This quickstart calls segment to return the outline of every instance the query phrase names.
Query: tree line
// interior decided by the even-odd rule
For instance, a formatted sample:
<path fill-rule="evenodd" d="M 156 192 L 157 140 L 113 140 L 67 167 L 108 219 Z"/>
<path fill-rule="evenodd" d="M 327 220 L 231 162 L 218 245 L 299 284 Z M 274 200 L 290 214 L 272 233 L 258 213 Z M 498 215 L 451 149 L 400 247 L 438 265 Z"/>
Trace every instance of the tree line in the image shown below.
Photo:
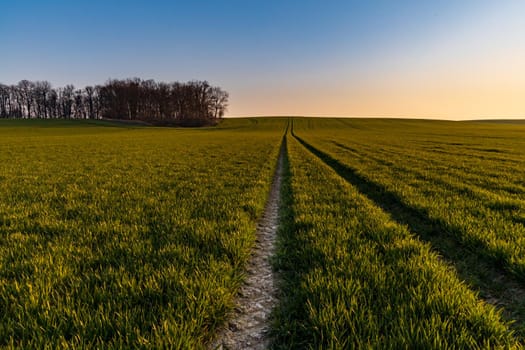
<path fill-rule="evenodd" d="M 108 80 L 104 85 L 88 86 L 77 90 L 73 85 L 55 88 L 47 81 L 33 81 L 23 80 L 15 85 L 0 84 L 0 118 L 21 118 L 25 119 L 38 118 L 49 119 L 53 118 L 76 119 L 104 119 L 139 120 L 156 124 L 169 124 L 193 126 L 207 125 L 216 123 L 218 119 L 222 118 L 226 110 L 229 96 L 227 92 L 218 87 L 212 86 L 207 81 L 193 81 L 184 83 L 176 82 L 169 83 L 133 78 L 124 80 L 112 79 Z"/>

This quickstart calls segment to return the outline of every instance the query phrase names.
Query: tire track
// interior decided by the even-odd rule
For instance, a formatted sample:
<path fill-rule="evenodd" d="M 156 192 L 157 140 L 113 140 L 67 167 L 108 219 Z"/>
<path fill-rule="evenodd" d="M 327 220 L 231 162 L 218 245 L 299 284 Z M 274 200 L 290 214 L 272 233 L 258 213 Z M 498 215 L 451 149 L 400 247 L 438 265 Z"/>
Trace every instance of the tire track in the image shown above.
<path fill-rule="evenodd" d="M 479 298 L 501 310 L 505 319 L 512 323 L 512 327 L 516 332 L 521 343 L 525 340 L 525 317 L 522 311 L 525 304 L 525 289 L 517 279 L 503 267 L 496 264 L 487 257 L 486 253 L 464 247 L 454 229 L 435 219 L 430 218 L 427 213 L 408 206 L 396 195 L 379 184 L 373 182 L 356 172 L 356 170 L 342 163 L 314 146 L 295 134 L 292 127 L 291 134 L 300 144 L 314 156 L 329 167 L 345 181 L 356 188 L 377 206 L 390 215 L 394 221 L 406 226 L 422 241 L 430 243 L 433 250 L 439 254 L 445 262 L 453 266 L 460 278 L 479 294 Z M 455 233 L 441 234 L 450 231 Z"/>

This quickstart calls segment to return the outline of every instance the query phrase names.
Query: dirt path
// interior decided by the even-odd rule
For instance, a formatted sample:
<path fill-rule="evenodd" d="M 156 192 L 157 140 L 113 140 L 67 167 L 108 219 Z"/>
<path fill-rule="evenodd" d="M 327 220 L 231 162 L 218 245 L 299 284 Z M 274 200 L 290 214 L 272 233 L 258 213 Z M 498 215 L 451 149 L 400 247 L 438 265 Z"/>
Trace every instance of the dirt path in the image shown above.
<path fill-rule="evenodd" d="M 278 225 L 278 217 L 283 161 L 285 148 L 281 147 L 278 163 L 265 211 L 257 226 L 257 232 L 256 245 L 253 251 L 251 259 L 247 268 L 247 278 L 244 285 L 240 290 L 236 308 L 233 316 L 224 330 L 219 334 L 218 339 L 212 344 L 211 349 L 227 349 L 231 350 L 244 349 L 266 349 L 269 344 L 268 332 L 269 328 L 269 316 L 276 303 L 276 288 L 272 269 L 269 258 L 273 254 Z"/>

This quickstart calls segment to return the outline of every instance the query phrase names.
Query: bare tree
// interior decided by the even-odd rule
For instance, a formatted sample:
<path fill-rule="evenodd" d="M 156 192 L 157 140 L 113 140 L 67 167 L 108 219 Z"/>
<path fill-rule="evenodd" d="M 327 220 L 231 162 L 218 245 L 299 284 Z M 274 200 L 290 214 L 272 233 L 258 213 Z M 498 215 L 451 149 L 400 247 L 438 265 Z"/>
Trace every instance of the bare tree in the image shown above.
<path fill-rule="evenodd" d="M 31 111 L 33 106 L 34 96 L 34 83 L 27 80 L 23 80 L 18 83 L 18 95 L 20 100 L 19 102 L 22 108 L 22 114 L 25 114 L 25 118 L 31 118 Z"/>
<path fill-rule="evenodd" d="M 36 106 L 36 112 L 35 116 L 38 118 L 46 118 L 50 117 L 48 114 L 49 110 L 48 109 L 48 102 L 51 92 L 52 88 L 50 83 L 46 81 L 38 81 L 34 83 L 34 99 Z"/>
<path fill-rule="evenodd" d="M 5 118 L 88 118 L 135 119 L 159 123 L 195 126 L 213 123 L 224 115 L 228 101 L 228 93 L 220 88 L 212 86 L 206 81 L 193 81 L 185 83 L 176 82 L 168 83 L 132 78 L 123 80 L 108 80 L 104 85 L 88 86 L 83 89 L 75 89 L 73 85 L 67 85 L 63 88 L 53 89 L 50 83 L 46 81 L 33 82 L 26 80 L 20 81 L 17 85 L 9 86 L 0 84 L 0 117 Z"/>
<path fill-rule="evenodd" d="M 10 90 L 9 86 L 2 84 L 0 84 L 0 118 L 5 118 L 9 117 L 11 110 L 10 105 L 11 97 Z"/>
<path fill-rule="evenodd" d="M 210 98 L 210 114 L 216 119 L 222 118 L 227 109 L 228 104 L 229 94 L 225 91 L 217 87 L 212 87 L 210 93 L 211 97 Z"/>
<path fill-rule="evenodd" d="M 59 90 L 59 102 L 61 109 L 61 116 L 64 118 L 69 119 L 73 117 L 74 89 L 75 91 L 74 85 L 66 85 L 65 87 Z"/>
<path fill-rule="evenodd" d="M 49 118 L 58 118 L 61 116 L 59 108 L 58 94 L 56 89 L 51 89 L 48 96 L 46 109 L 47 107 L 47 112 L 46 112 Z"/>
<path fill-rule="evenodd" d="M 96 119 L 95 110 L 95 106 L 96 90 L 94 87 L 90 86 L 86 86 L 84 90 L 85 92 L 85 102 L 87 109 L 87 117 L 91 119 Z"/>

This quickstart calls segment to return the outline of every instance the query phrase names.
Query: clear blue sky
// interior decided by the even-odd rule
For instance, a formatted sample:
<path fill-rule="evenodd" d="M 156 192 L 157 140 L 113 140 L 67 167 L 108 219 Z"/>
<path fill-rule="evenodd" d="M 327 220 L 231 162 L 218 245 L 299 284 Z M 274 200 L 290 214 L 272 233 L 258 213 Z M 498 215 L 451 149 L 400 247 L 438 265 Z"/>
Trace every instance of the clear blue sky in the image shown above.
<path fill-rule="evenodd" d="M 525 35 L 525 2 L 518 0 L 491 1 L 487 0 L 397 1 L 388 0 L 334 1 L 309 0 L 135 1 L 100 0 L 84 1 L 0 0 L 0 82 L 11 84 L 23 79 L 48 80 L 56 87 L 71 83 L 80 87 L 104 82 L 109 78 L 141 77 L 165 81 L 207 80 L 230 91 L 230 115 L 367 115 L 460 118 L 491 116 L 525 116 Z"/>

